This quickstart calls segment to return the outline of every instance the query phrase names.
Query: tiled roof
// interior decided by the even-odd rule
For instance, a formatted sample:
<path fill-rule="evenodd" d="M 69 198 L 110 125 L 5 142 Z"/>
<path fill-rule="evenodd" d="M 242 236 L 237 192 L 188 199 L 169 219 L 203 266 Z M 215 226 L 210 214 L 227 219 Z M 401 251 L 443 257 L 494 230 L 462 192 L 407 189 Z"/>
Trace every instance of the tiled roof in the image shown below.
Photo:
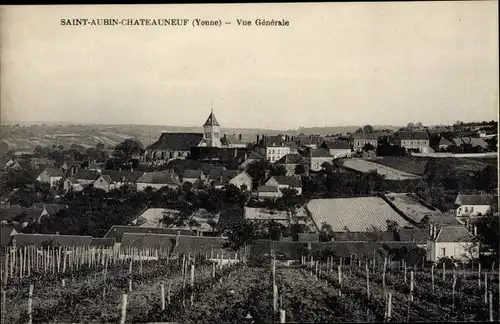
<path fill-rule="evenodd" d="M 404 140 L 429 140 L 429 136 L 427 132 L 423 131 L 402 131 L 397 133 L 398 138 Z"/>
<path fill-rule="evenodd" d="M 3 221 L 16 221 L 15 218 L 21 218 L 17 220 L 19 223 L 26 222 L 30 222 L 37 221 L 43 212 L 43 208 L 35 208 L 13 207 L 8 208 L 2 208 L 0 211 L 0 219 Z"/>
<path fill-rule="evenodd" d="M 310 152 L 310 157 L 319 157 L 317 158 L 324 157 L 331 157 L 333 158 L 331 154 L 329 152 L 322 148 L 318 148 L 320 149 L 311 149 Z"/>
<path fill-rule="evenodd" d="M 278 193 L 279 191 L 278 187 L 276 186 L 269 186 L 263 185 L 258 187 L 258 192 L 273 192 Z"/>
<path fill-rule="evenodd" d="M 275 136 L 269 136 L 265 137 L 264 142 L 268 144 L 265 145 L 268 147 L 285 147 L 289 145 L 289 143 L 286 143 L 286 142 L 282 135 L 277 135 Z"/>
<path fill-rule="evenodd" d="M 113 238 L 92 238 L 91 240 L 91 244 L 92 246 L 101 247 L 111 247 L 115 245 L 115 239 Z"/>
<path fill-rule="evenodd" d="M 196 178 L 200 178 L 202 175 L 202 171 L 200 170 L 185 170 L 183 173 L 183 179 L 190 178 L 188 179 Z"/>
<path fill-rule="evenodd" d="M 13 228 L 8 226 L 2 225 L 0 227 L 0 246 L 7 246 L 9 245 L 11 241 L 12 235 L 17 233 L 17 231 Z"/>
<path fill-rule="evenodd" d="M 46 170 L 49 175 L 49 176 L 54 177 L 63 177 L 64 175 L 63 171 L 58 168 L 52 167 L 47 167 Z"/>
<path fill-rule="evenodd" d="M 481 138 L 467 137 L 462 137 L 458 138 L 454 138 L 453 141 L 455 144 L 455 145 L 459 146 L 467 144 L 471 145 L 473 147 L 478 147 L 485 148 L 489 145 Z"/>
<path fill-rule="evenodd" d="M 254 152 L 251 152 L 247 159 L 251 159 L 260 160 L 265 159 L 262 156 Z"/>
<path fill-rule="evenodd" d="M 382 231 L 377 232 L 333 232 L 333 241 L 366 241 L 371 242 L 376 241 L 374 242 L 385 241 L 394 241 L 394 236 L 392 232 Z"/>
<path fill-rule="evenodd" d="M 243 144 L 247 144 L 246 143 L 239 139 L 239 137 L 235 135 L 224 135 L 221 139 L 221 144 L 224 145 L 228 145 L 232 144 L 235 145 L 239 144 L 239 145 Z"/>
<path fill-rule="evenodd" d="M 75 179 L 80 180 L 95 180 L 99 175 L 100 174 L 96 171 L 84 170 L 79 170 L 74 176 Z"/>
<path fill-rule="evenodd" d="M 453 145 L 453 143 L 447 139 L 443 137 L 440 139 L 439 146 L 449 146 Z"/>
<path fill-rule="evenodd" d="M 437 242 L 471 242 L 474 240 L 474 236 L 463 226 L 445 226 L 440 229 L 437 236 L 435 240 Z"/>
<path fill-rule="evenodd" d="M 275 162 L 277 164 L 299 164 L 304 161 L 304 158 L 299 154 L 293 153 L 289 153 L 291 154 L 287 154 Z"/>
<path fill-rule="evenodd" d="M 191 147 L 195 147 L 200 143 L 203 138 L 203 134 L 199 133 L 171 133 L 163 132 L 160 137 L 159 140 L 148 147 L 147 150 L 157 150 L 180 151 L 190 151 Z"/>
<path fill-rule="evenodd" d="M 447 213 L 449 214 L 429 214 L 424 217 L 426 218 L 428 223 L 438 225 L 459 225 L 461 224 L 457 219 L 455 215 L 451 213 Z"/>
<path fill-rule="evenodd" d="M 122 237 L 124 233 L 140 233 L 144 234 L 148 233 L 161 234 L 176 234 L 180 231 L 182 235 L 193 235 L 194 233 L 190 230 L 180 230 L 172 228 L 162 228 L 150 227 L 128 226 L 123 226 L 115 225 L 105 234 L 104 238 L 114 238 L 118 244 L 122 241 Z"/>
<path fill-rule="evenodd" d="M 145 247 L 166 250 L 181 253 L 201 253 L 203 254 L 212 252 L 217 253 L 224 250 L 224 244 L 228 241 L 220 237 L 187 236 L 183 235 L 179 235 L 179 241 L 178 246 L 175 246 L 177 237 L 177 235 L 159 234 L 123 233 L 121 248 L 136 247 Z"/>
<path fill-rule="evenodd" d="M 405 242 L 414 242 L 418 244 L 424 244 L 426 243 L 429 236 L 429 231 L 426 229 L 400 229 L 399 231 L 400 241 Z"/>
<path fill-rule="evenodd" d="M 109 175 L 101 175 L 101 176 L 105 182 L 106 181 L 109 185 L 110 184 L 114 182 Z"/>
<path fill-rule="evenodd" d="M 455 202 L 456 205 L 494 205 L 496 201 L 499 198 L 495 198 L 495 196 L 491 195 L 467 195 L 459 194 L 456 199 Z"/>
<path fill-rule="evenodd" d="M 137 180 L 137 183 L 162 184 L 169 185 L 180 185 L 179 181 L 172 175 L 170 171 L 155 171 L 153 172 L 147 172 Z"/>
<path fill-rule="evenodd" d="M 208 117 L 204 125 L 202 126 L 220 126 L 213 112 L 213 110 Z"/>
<path fill-rule="evenodd" d="M 382 231 L 387 228 L 387 220 L 391 220 L 397 222 L 401 228 L 410 224 L 385 202 L 382 198 L 376 197 L 364 197 L 360 198 L 345 198 L 323 199 L 313 199 L 307 204 L 307 208 L 311 214 L 312 219 L 319 228 L 323 222 L 330 224 L 335 232 L 351 231 L 360 232 L 372 232 L 372 226 Z"/>
<path fill-rule="evenodd" d="M 104 176 L 105 176 L 109 177 L 112 182 L 123 182 L 125 181 L 134 182 L 144 174 L 146 172 L 136 171 L 128 172 L 130 171 L 110 170 L 104 170 L 100 173 Z"/>
<path fill-rule="evenodd" d="M 352 135 L 353 139 L 357 139 L 374 140 L 378 140 L 379 135 L 374 133 L 367 133 L 369 134 L 361 133 L 355 133 Z"/>
<path fill-rule="evenodd" d="M 351 146 L 347 143 L 343 141 L 324 141 L 322 145 L 322 147 L 323 147 L 330 150 L 336 149 L 340 149 L 344 150 L 347 149 L 351 149 Z"/>
<path fill-rule="evenodd" d="M 90 246 L 92 237 L 88 236 L 66 235 L 48 234 L 15 234 L 12 240 L 12 244 L 16 244 L 18 246 L 27 246 L 31 245 L 40 246 L 51 242 L 58 246 Z"/>
<path fill-rule="evenodd" d="M 60 210 L 68 208 L 68 205 L 64 204 L 60 204 L 42 203 L 35 203 L 33 207 L 35 208 L 39 208 L 43 210 L 45 207 L 45 209 L 50 215 L 54 215 L 55 214 Z"/>
<path fill-rule="evenodd" d="M 287 185 L 291 187 L 296 188 L 302 187 L 302 181 L 300 177 L 292 176 L 274 176 L 271 178 L 274 178 L 278 184 L 283 185 Z"/>

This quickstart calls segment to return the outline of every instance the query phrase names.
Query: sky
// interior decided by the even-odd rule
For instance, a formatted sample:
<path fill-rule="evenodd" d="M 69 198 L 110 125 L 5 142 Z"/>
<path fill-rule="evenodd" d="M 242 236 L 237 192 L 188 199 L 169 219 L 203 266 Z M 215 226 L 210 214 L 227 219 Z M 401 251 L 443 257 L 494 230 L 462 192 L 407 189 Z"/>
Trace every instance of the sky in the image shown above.
<path fill-rule="evenodd" d="M 475 1 L 471 2 L 324 3 L 193 5 L 49 6 L 5 6 L 0 8 L 0 102 L 2 122 L 63 122 L 109 124 L 137 124 L 175 126 L 196 126 L 203 125 L 212 107 L 222 127 L 241 128 L 293 129 L 300 127 L 355 125 L 405 125 L 410 122 L 421 122 L 425 125 L 448 124 L 457 121 L 498 120 L 499 91 L 498 38 L 498 10 L 496 1 Z M 149 18 L 190 18 L 189 26 L 62 26 L 60 20 L 72 18 L 114 18 L 118 19 Z M 289 20 L 289 27 L 255 27 L 255 19 Z M 192 27 L 191 21 L 197 18 L 232 22 L 219 27 Z M 237 26 L 237 19 L 252 20 L 252 27 Z"/>

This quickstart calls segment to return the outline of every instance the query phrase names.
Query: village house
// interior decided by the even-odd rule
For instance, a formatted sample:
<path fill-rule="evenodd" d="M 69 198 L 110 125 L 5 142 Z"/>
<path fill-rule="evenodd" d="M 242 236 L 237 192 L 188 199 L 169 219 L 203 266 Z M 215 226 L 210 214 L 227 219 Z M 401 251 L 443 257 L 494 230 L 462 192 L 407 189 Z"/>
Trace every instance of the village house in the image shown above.
<path fill-rule="evenodd" d="M 457 219 L 465 220 L 469 217 L 474 216 L 483 216 L 488 215 L 496 211 L 498 204 L 497 200 L 498 198 L 493 195 L 479 194 L 481 195 L 470 195 L 458 194 L 456 198 L 454 203 L 456 208 L 455 213 Z"/>
<path fill-rule="evenodd" d="M 292 138 L 293 143 L 297 144 L 299 148 L 302 147 L 307 147 L 312 149 L 316 149 L 317 148 L 321 145 L 324 140 L 320 135 L 311 135 L 307 136 L 303 134 L 299 134 L 298 136 Z"/>
<path fill-rule="evenodd" d="M 175 189 L 181 186 L 181 183 L 178 178 L 173 172 L 169 171 L 155 171 L 153 172 L 147 172 L 137 180 L 137 190 L 142 191 L 149 187 L 156 189 L 160 189 L 164 187 L 167 187 L 171 189 Z"/>
<path fill-rule="evenodd" d="M 64 191 L 66 192 L 70 191 L 79 192 L 86 188 L 89 185 L 84 185 L 79 183 L 74 177 L 68 177 L 64 180 L 63 185 Z"/>
<path fill-rule="evenodd" d="M 403 131 L 397 133 L 397 145 L 403 148 L 405 148 L 409 151 L 414 152 L 428 152 L 432 150 L 429 145 L 430 143 L 429 134 L 425 131 Z"/>
<path fill-rule="evenodd" d="M 65 161 L 61 166 L 61 170 L 68 176 L 73 176 L 73 175 L 77 174 L 81 167 L 81 164 L 84 162 L 82 161 Z"/>
<path fill-rule="evenodd" d="M 233 185 L 240 189 L 245 189 L 251 192 L 253 187 L 253 182 L 252 178 L 246 171 L 228 170 L 223 170 L 216 176 L 214 176 L 214 171 L 210 176 L 209 180 L 213 185 L 217 189 L 221 189 L 228 185 L 232 184 Z"/>
<path fill-rule="evenodd" d="M 450 141 L 444 137 L 441 137 L 441 138 L 438 145 L 439 151 L 444 151 L 450 148 L 450 147 L 454 146 L 454 143 Z"/>
<path fill-rule="evenodd" d="M 246 170 L 247 170 L 249 165 L 255 162 L 259 161 L 264 160 L 264 158 L 258 154 L 254 152 L 251 152 L 249 156 L 240 164 L 240 168 Z"/>
<path fill-rule="evenodd" d="M 259 198 L 267 198 L 276 199 L 282 196 L 282 194 L 278 187 L 278 186 L 273 185 L 273 186 L 262 185 L 257 188 L 256 196 Z"/>
<path fill-rule="evenodd" d="M 470 137 L 462 136 L 464 137 L 455 138 L 453 139 L 453 143 L 457 146 L 463 148 L 469 147 L 475 149 L 484 150 L 488 148 L 488 144 L 485 142 L 484 138 L 480 138 Z"/>
<path fill-rule="evenodd" d="M 74 191 L 81 191 L 85 188 L 92 185 L 97 177 L 99 176 L 99 173 L 95 171 L 83 170 L 79 170 L 76 174 L 65 179 L 64 184 L 63 182 L 63 187 L 65 191 L 69 191 L 70 189 Z"/>
<path fill-rule="evenodd" d="M 302 155 L 295 153 L 289 153 L 281 158 L 275 162 L 276 165 L 280 165 L 284 166 L 287 171 L 286 175 L 291 176 L 296 174 L 296 169 L 299 165 L 303 167 L 304 168 L 303 173 L 307 173 L 308 169 L 308 161 L 302 157 Z"/>
<path fill-rule="evenodd" d="M 377 134 L 367 133 L 369 134 L 361 133 L 355 133 L 352 135 L 353 141 L 353 150 L 356 151 L 360 151 L 368 144 L 372 145 L 376 150 L 378 146 L 378 136 Z"/>
<path fill-rule="evenodd" d="M 50 187 L 56 187 L 58 183 L 59 182 L 63 180 L 64 174 L 62 170 L 52 167 L 47 167 L 43 172 L 39 174 L 36 180 L 42 183 L 45 183 L 50 184 Z"/>
<path fill-rule="evenodd" d="M 221 140 L 221 145 L 222 147 L 235 148 L 245 148 L 247 147 L 247 143 L 246 143 L 242 140 L 242 136 L 240 133 L 237 137 L 235 134 L 231 135 L 224 134 L 224 135 Z"/>
<path fill-rule="evenodd" d="M 279 190 L 286 189 L 294 189 L 296 190 L 298 195 L 302 195 L 302 181 L 300 177 L 294 176 L 272 176 L 265 184 L 265 186 L 274 186 L 278 188 Z"/>
<path fill-rule="evenodd" d="M 290 144 L 289 137 L 284 135 L 279 134 L 281 135 L 271 136 L 264 135 L 257 145 L 258 145 L 258 153 L 263 156 L 264 156 L 266 160 L 272 163 L 276 162 L 284 156 L 290 153 Z"/>
<path fill-rule="evenodd" d="M 464 226 L 444 226 L 440 228 L 432 225 L 430 227 L 430 234 L 427 246 L 427 261 L 436 262 L 443 258 L 452 258 L 456 260 L 462 260 L 464 261 L 472 259 L 477 259 L 479 256 L 479 245 L 475 241 L 474 235 L 468 231 Z"/>
<path fill-rule="evenodd" d="M 333 164 L 333 157 L 329 152 L 322 148 L 318 148 L 320 149 L 313 149 L 309 150 L 309 156 L 308 154 L 309 160 L 310 170 L 314 172 L 321 171 L 323 163 L 326 163 Z"/>
<path fill-rule="evenodd" d="M 182 182 L 185 183 L 187 182 L 193 184 L 196 182 L 205 182 L 206 178 L 206 176 L 202 170 L 193 170 L 186 169 L 183 173 L 182 178 Z"/>
<path fill-rule="evenodd" d="M 331 140 L 327 141 L 325 140 L 320 146 L 320 148 L 324 149 L 329 152 L 330 155 L 334 158 L 350 158 L 352 154 L 352 152 L 350 144 L 346 142 L 342 141 L 336 141 L 338 140 L 332 141 Z"/>
<path fill-rule="evenodd" d="M 126 185 L 136 188 L 137 180 L 145 174 L 145 172 L 137 171 L 130 171 L 104 170 L 98 176 L 93 183 L 93 187 L 96 188 L 101 189 L 107 192 L 111 190 L 120 188 Z"/>

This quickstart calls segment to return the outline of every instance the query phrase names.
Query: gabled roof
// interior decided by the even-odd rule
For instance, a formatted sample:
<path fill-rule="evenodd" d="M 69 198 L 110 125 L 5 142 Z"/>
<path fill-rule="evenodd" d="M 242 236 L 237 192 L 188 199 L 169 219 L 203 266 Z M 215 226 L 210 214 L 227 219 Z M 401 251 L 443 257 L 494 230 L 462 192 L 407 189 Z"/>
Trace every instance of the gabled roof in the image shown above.
<path fill-rule="evenodd" d="M 139 183 L 162 184 L 169 185 L 180 185 L 179 181 L 174 177 L 170 171 L 155 171 L 153 172 L 147 172 L 136 181 Z"/>
<path fill-rule="evenodd" d="M 63 171 L 58 168 L 52 167 L 48 167 L 44 170 L 49 174 L 50 177 L 63 177 L 64 175 Z"/>
<path fill-rule="evenodd" d="M 229 145 L 233 144 L 234 145 L 239 145 L 246 144 L 246 143 L 239 139 L 239 137 L 235 135 L 224 135 L 221 139 L 221 144 L 224 145 Z"/>
<path fill-rule="evenodd" d="M 7 246 L 10 244 L 12 236 L 18 232 L 13 228 L 8 226 L 2 225 L 0 227 L 0 246 Z"/>
<path fill-rule="evenodd" d="M 202 126 L 220 126 L 212 110 L 206 121 L 204 125 Z"/>
<path fill-rule="evenodd" d="M 100 177 L 109 184 L 113 183 L 114 182 L 109 175 L 101 175 Z"/>
<path fill-rule="evenodd" d="M 485 148 L 489 145 L 481 138 L 469 137 L 461 137 L 459 138 L 455 138 L 453 139 L 454 143 L 458 146 L 463 145 L 470 145 L 473 147 L 478 147 Z"/>
<path fill-rule="evenodd" d="M 324 148 L 331 150 L 337 149 L 341 149 L 343 150 L 347 149 L 351 149 L 350 144 L 343 141 L 329 140 L 325 140 L 321 146 Z"/>
<path fill-rule="evenodd" d="M 91 236 L 64 235 L 51 234 L 15 234 L 12 239 L 12 244 L 16 243 L 16 246 L 27 246 L 31 245 L 40 246 L 51 243 L 57 246 L 90 246 L 92 238 Z"/>
<path fill-rule="evenodd" d="M 178 231 L 182 235 L 194 235 L 193 231 L 184 229 L 181 230 L 173 228 L 144 227 L 134 226 L 123 226 L 115 225 L 110 228 L 110 230 L 105 234 L 104 238 L 111 238 L 115 239 L 117 243 L 122 243 L 122 238 L 125 233 L 131 233 L 146 234 L 150 233 L 157 234 L 168 234 L 177 235 Z"/>
<path fill-rule="evenodd" d="M 201 177 L 203 173 L 202 170 L 188 170 L 186 169 L 183 173 L 183 177 L 184 179 L 188 178 L 190 179 L 195 178 L 199 178 Z"/>
<path fill-rule="evenodd" d="M 318 157 L 316 158 L 325 157 L 331 157 L 333 158 L 331 154 L 329 152 L 322 148 L 317 148 L 319 149 L 311 149 L 310 152 L 310 157 Z"/>
<path fill-rule="evenodd" d="M 451 146 L 455 143 L 453 143 L 447 139 L 443 137 L 440 139 L 439 146 Z"/>
<path fill-rule="evenodd" d="M 263 185 L 258 187 L 258 192 L 273 192 L 278 193 L 279 191 L 278 187 L 276 186 L 271 186 Z"/>
<path fill-rule="evenodd" d="M 455 201 L 455 205 L 494 205 L 497 199 L 494 195 L 467 195 L 459 194 L 456 199 Z"/>
<path fill-rule="evenodd" d="M 163 132 L 160 137 L 159 140 L 149 146 L 146 150 L 154 150 L 177 151 L 190 151 L 191 147 L 195 147 L 200 143 L 203 138 L 203 134 L 199 133 L 175 133 Z"/>
<path fill-rule="evenodd" d="M 278 184 L 283 185 L 288 185 L 295 188 L 302 187 L 302 181 L 300 177 L 290 176 L 275 176 L 271 177 L 274 178 Z"/>
<path fill-rule="evenodd" d="M 263 138 L 265 146 L 268 147 L 285 147 L 289 146 L 289 143 L 287 143 L 282 135 L 278 135 L 274 136 L 267 136 Z"/>
<path fill-rule="evenodd" d="M 400 241 L 407 242 L 414 242 L 418 244 L 424 244 L 426 243 L 429 236 L 429 231 L 426 229 L 404 229 L 404 228 L 399 230 Z"/>
<path fill-rule="evenodd" d="M 37 221 L 43 212 L 43 208 L 35 208 L 13 207 L 8 208 L 2 208 L 0 211 L 0 219 L 3 221 L 16 221 L 20 223 Z"/>
<path fill-rule="evenodd" d="M 461 226 L 445 226 L 440 229 L 437 236 L 435 240 L 437 242 L 452 242 L 456 243 L 463 242 L 474 242 L 474 237 L 465 227 Z"/>
<path fill-rule="evenodd" d="M 247 159 L 263 160 L 264 158 L 260 155 L 254 152 L 251 152 Z"/>
<path fill-rule="evenodd" d="M 397 133 L 398 138 L 402 140 L 429 140 L 429 136 L 427 132 L 423 131 L 402 131 Z"/>
<path fill-rule="evenodd" d="M 300 154 L 294 153 L 290 153 L 285 155 L 274 163 L 278 164 L 299 164 L 304 161 L 304 159 Z"/>
<path fill-rule="evenodd" d="M 99 175 L 100 174 L 96 171 L 84 170 L 79 170 L 73 177 L 78 180 L 95 180 Z"/>

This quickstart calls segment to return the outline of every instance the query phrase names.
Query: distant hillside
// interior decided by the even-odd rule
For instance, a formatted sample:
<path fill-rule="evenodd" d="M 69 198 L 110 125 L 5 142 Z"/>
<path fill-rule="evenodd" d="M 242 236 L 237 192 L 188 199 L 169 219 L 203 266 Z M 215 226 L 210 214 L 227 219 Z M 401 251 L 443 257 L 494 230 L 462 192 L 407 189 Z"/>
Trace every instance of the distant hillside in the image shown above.
<path fill-rule="evenodd" d="M 303 133 L 307 135 L 309 134 L 313 134 L 330 135 L 348 133 L 354 133 L 358 128 L 363 127 L 360 125 L 356 126 L 352 125 L 353 126 L 343 126 L 321 127 L 301 127 L 298 129 L 298 133 Z M 380 129 L 389 129 L 393 131 L 398 130 L 402 126 L 384 125 L 372 125 L 375 130 Z"/>

